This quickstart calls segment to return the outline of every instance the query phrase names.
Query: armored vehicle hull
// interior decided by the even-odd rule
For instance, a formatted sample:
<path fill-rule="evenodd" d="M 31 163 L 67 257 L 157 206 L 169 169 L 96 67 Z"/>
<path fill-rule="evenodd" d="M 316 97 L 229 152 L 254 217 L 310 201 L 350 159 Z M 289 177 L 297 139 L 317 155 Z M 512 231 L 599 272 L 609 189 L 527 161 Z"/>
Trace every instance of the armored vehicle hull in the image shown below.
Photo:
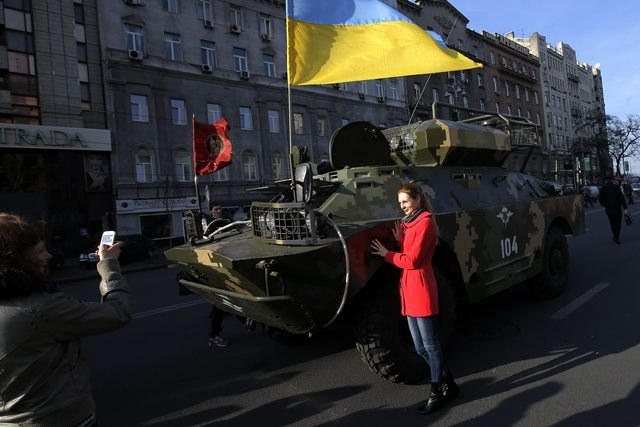
<path fill-rule="evenodd" d="M 294 334 L 312 333 L 332 323 L 347 306 L 356 311 L 356 346 L 371 369 L 383 377 L 396 382 L 415 382 L 426 374 L 426 366 L 407 343 L 404 322 L 400 317 L 397 286 L 398 271 L 370 253 L 370 242 L 375 238 L 393 246 L 392 225 L 402 217 L 397 201 L 397 189 L 406 182 L 417 181 L 428 198 L 439 229 L 439 240 L 433 260 L 440 290 L 441 322 L 445 338 L 454 329 L 457 307 L 480 300 L 525 281 L 534 296 L 548 298 L 558 295 L 567 286 L 569 257 L 565 235 L 585 232 L 583 205 L 580 195 L 559 195 L 554 186 L 529 175 L 499 167 L 511 150 L 509 138 L 514 132 L 472 123 L 433 120 L 382 132 L 368 124 L 356 123 L 343 128 L 332 140 L 331 161 L 336 169 L 319 174 L 314 165 L 303 163 L 297 167 L 293 186 L 274 186 L 274 203 L 253 203 L 250 221 L 234 224 L 211 235 L 195 236 L 190 244 L 170 249 L 165 255 L 183 269 L 188 278 L 181 283 L 220 308 Z M 355 145 L 355 150 L 344 145 Z"/>

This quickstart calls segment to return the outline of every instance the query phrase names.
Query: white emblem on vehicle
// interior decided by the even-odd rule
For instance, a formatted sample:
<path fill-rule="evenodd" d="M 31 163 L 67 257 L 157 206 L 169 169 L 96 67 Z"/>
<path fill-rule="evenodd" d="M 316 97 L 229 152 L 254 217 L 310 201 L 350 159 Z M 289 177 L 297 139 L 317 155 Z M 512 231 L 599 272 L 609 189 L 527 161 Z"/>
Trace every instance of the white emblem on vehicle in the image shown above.
<path fill-rule="evenodd" d="M 498 215 L 495 216 L 500 219 L 505 225 L 509 223 L 510 217 L 514 215 L 513 212 L 509 211 L 506 207 L 503 207 Z"/>
<path fill-rule="evenodd" d="M 238 312 L 243 313 L 243 308 L 235 304 L 225 296 L 221 295 L 217 295 L 221 298 L 223 304 Z"/>

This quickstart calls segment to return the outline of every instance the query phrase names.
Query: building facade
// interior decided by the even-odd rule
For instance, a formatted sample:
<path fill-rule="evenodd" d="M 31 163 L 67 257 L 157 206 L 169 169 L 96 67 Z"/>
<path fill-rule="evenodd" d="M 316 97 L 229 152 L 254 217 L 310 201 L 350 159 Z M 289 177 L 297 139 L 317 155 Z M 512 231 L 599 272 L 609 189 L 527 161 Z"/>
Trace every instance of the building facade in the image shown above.
<path fill-rule="evenodd" d="M 50 231 L 68 249 L 77 249 L 91 241 L 91 236 L 99 234 L 113 219 L 112 177 L 110 160 L 111 135 L 106 126 L 95 0 L 74 1 L 9 0 L 0 3 L 0 25 L 2 33 L 0 49 L 0 203 L 1 209 L 48 221 Z"/>
<path fill-rule="evenodd" d="M 406 123 L 407 118 L 404 79 L 394 79 L 297 88 L 291 90 L 291 113 L 288 107 L 286 68 L 285 7 L 282 1 L 243 0 L 239 1 L 187 1 L 171 0 L 148 2 L 126 0 L 100 4 L 101 27 L 110 29 L 101 33 L 101 40 L 105 79 L 109 129 L 113 132 L 113 155 L 118 232 L 127 234 L 140 232 L 155 239 L 169 239 L 184 235 L 181 212 L 186 208 L 196 208 L 207 203 L 197 199 L 193 180 L 191 119 L 211 124 L 224 116 L 231 126 L 228 134 L 233 146 L 233 164 L 215 173 L 200 177 L 201 188 L 208 187 L 212 200 L 227 207 L 236 207 L 239 218 L 245 214 L 250 202 L 269 195 L 245 191 L 289 176 L 289 134 L 292 146 L 305 147 L 311 161 L 329 160 L 331 136 L 334 130 L 350 122 L 364 120 L 383 127 Z"/>

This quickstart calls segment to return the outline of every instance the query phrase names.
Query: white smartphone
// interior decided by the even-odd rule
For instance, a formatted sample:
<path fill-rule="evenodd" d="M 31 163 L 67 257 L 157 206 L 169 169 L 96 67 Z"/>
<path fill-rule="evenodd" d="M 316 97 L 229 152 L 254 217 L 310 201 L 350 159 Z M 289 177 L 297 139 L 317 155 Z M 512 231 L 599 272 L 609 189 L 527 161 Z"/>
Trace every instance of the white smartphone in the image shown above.
<path fill-rule="evenodd" d="M 100 244 L 105 244 L 110 246 L 114 244 L 116 235 L 115 231 L 104 231 L 101 238 Z"/>

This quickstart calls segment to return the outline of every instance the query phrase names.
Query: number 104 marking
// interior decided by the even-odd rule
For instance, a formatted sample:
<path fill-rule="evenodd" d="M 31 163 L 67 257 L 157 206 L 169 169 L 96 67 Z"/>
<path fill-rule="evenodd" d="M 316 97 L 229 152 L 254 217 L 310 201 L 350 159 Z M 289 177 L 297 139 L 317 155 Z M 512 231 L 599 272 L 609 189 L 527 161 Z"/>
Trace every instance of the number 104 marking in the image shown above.
<path fill-rule="evenodd" d="M 515 234 L 512 238 L 505 238 L 500 241 L 501 250 L 501 254 L 502 258 L 505 258 L 518 253 L 518 246 Z"/>

